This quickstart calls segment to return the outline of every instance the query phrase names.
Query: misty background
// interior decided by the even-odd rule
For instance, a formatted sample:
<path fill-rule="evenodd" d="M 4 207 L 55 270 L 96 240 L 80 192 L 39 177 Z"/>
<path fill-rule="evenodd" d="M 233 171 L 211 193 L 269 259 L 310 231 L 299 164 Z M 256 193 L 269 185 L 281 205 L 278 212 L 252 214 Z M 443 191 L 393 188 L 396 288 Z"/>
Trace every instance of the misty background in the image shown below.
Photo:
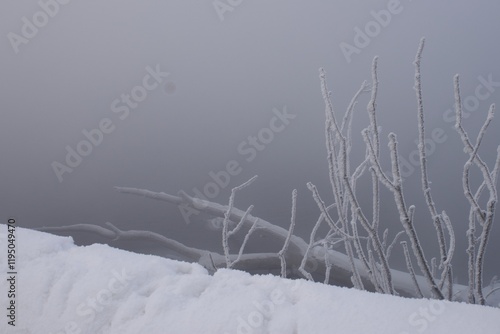
<path fill-rule="evenodd" d="M 453 222 L 458 243 L 453 264 L 456 278 L 463 284 L 466 280 L 466 235 L 469 205 L 462 192 L 461 175 L 467 156 L 446 110 L 453 107 L 453 75 L 460 73 L 462 97 L 474 96 L 482 78 L 500 82 L 499 2 L 491 0 L 477 1 L 400 1 L 399 12 L 348 61 L 341 50 L 341 42 L 355 46 L 355 29 L 375 20 L 372 11 L 386 10 L 393 1 L 299 1 L 295 0 L 243 1 L 235 6 L 220 0 L 232 9 L 218 13 L 213 1 L 72 1 L 59 5 L 58 11 L 29 41 L 14 48 L 8 34 L 21 34 L 25 16 L 30 22 L 41 7 L 37 1 L 3 2 L 0 6 L 0 94 L 1 108 L 0 137 L 0 195 L 2 221 L 13 216 L 22 227 L 60 226 L 84 223 L 102 225 L 108 221 L 123 229 L 149 229 L 194 247 L 221 251 L 220 232 L 206 227 L 199 216 L 186 223 L 176 205 L 118 193 L 113 186 L 141 188 L 175 194 L 182 189 L 190 195 L 213 180 L 208 173 L 224 170 L 228 161 L 237 161 L 242 169 L 212 201 L 227 203 L 231 189 L 257 174 L 260 178 L 236 197 L 236 206 L 243 209 L 254 203 L 254 215 L 287 228 L 290 220 L 291 191 L 298 188 L 296 235 L 307 238 L 319 214 L 305 182 L 314 182 L 325 200 L 332 204 L 324 136 L 324 108 L 317 70 L 324 66 L 337 113 L 343 112 L 363 80 L 369 80 L 373 56 L 379 55 L 379 92 L 377 104 L 383 154 L 387 158 L 387 133 L 397 133 L 402 156 L 407 160 L 416 147 L 417 125 L 413 62 L 420 37 L 427 37 L 422 64 L 424 102 L 428 138 L 434 128 L 442 129 L 445 142 L 436 144 L 428 163 L 434 198 L 440 211 L 446 210 Z M 416 167 L 403 183 L 408 203 L 417 205 L 416 226 L 428 258 L 438 255 L 436 235 L 421 191 L 419 171 Z M 81 131 L 96 129 L 103 118 L 109 118 L 115 127 L 71 173 L 63 173 L 61 183 L 52 166 L 55 161 L 65 165 L 68 144 L 73 150 L 85 137 Z M 148 67 L 170 73 L 123 121 L 112 109 L 112 102 L 142 83 Z M 268 125 L 274 115 L 273 108 L 296 116 L 250 161 L 237 148 Z M 499 84 L 479 92 L 490 94 L 476 106 L 464 123 L 474 141 L 491 103 L 500 103 Z M 353 156 L 360 160 L 365 152 L 360 133 L 368 124 L 366 108 L 370 94 L 363 94 L 355 111 Z M 487 281 L 500 270 L 496 256 L 500 250 L 500 223 L 497 217 L 486 257 Z M 500 137 L 500 120 L 494 119 L 481 149 L 483 159 L 492 167 Z M 391 229 L 391 237 L 401 228 L 392 195 L 383 189 L 382 222 Z M 370 208 L 371 190 L 368 177 L 358 184 L 359 198 Z M 74 233 L 77 243 L 109 242 L 91 234 Z M 153 245 L 132 246 L 135 251 L 161 253 Z M 258 234 L 248 251 L 258 251 Z M 396 255 L 392 266 L 404 269 Z"/>

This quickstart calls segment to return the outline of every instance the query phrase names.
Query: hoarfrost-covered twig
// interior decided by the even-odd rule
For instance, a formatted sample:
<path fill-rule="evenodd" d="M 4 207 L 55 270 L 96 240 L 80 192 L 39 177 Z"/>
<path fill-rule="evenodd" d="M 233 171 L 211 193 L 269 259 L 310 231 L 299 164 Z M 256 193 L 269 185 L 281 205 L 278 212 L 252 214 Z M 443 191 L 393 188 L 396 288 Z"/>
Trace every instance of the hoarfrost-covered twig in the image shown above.
<path fill-rule="evenodd" d="M 311 232 L 310 236 L 310 240 L 306 250 L 305 250 L 301 263 L 299 267 L 299 272 L 303 274 L 308 280 L 313 281 L 314 281 L 313 277 L 312 276 L 305 268 L 307 261 L 309 258 L 309 253 L 315 241 L 316 234 L 321 224 L 324 219 L 324 215 L 325 214 L 321 213 Z"/>
<path fill-rule="evenodd" d="M 414 63 L 415 67 L 415 88 L 417 100 L 418 120 L 419 137 L 418 148 L 420 160 L 421 180 L 423 193 L 437 233 L 441 258 L 440 263 L 440 268 L 446 260 L 446 254 L 447 252 L 442 223 L 440 216 L 437 212 L 431 193 L 430 185 L 427 168 L 427 161 L 425 145 L 425 135 L 424 114 L 422 90 L 421 79 L 421 67 L 420 65 L 422 52 L 425 44 L 425 40 L 423 37 L 420 42 L 420 43 Z"/>
<path fill-rule="evenodd" d="M 260 219 L 256 218 L 252 226 L 245 236 L 241 246 L 240 247 L 237 258 L 232 262 L 230 262 L 230 266 L 229 268 L 234 266 L 237 262 L 239 262 L 241 258 L 245 247 L 252 233 L 254 232 L 259 220 Z"/>
<path fill-rule="evenodd" d="M 350 161 L 348 158 L 352 148 L 352 127 L 353 111 L 359 97 L 361 93 L 371 91 L 368 88 L 366 80 L 364 80 L 359 89 L 354 95 L 350 102 L 346 112 L 343 119 L 340 131 L 342 133 L 346 132 L 345 137 L 347 145 L 346 146 L 347 171 L 348 173 L 350 170 Z M 344 130 L 347 125 L 347 131 Z M 345 203 L 348 204 L 347 200 Z"/>
<path fill-rule="evenodd" d="M 337 233 L 341 235 L 347 239 L 351 239 L 352 237 L 346 233 L 343 229 L 336 225 L 336 224 L 327 210 L 325 203 L 321 198 L 317 189 L 315 185 L 308 181 L 307 185 L 308 189 L 312 192 L 313 196 L 313 198 L 315 201 L 320 211 L 323 215 L 325 219 L 332 229 Z"/>
<path fill-rule="evenodd" d="M 328 251 L 328 247 L 325 243 L 324 247 L 325 253 L 324 257 L 325 265 L 325 275 L 324 284 L 329 284 L 330 275 L 332 266 L 329 255 Z"/>
<path fill-rule="evenodd" d="M 415 290 L 419 298 L 423 298 L 423 295 L 415 275 L 408 248 L 406 241 L 402 241 L 401 244 L 403 246 L 404 254 L 407 266 L 408 271 L 410 274 L 415 287 Z"/>
<path fill-rule="evenodd" d="M 357 218 L 355 212 L 351 223 L 353 232 L 353 241 L 358 257 L 364 265 L 368 273 L 370 279 L 376 291 L 383 293 L 383 289 L 381 288 L 378 280 L 375 275 L 375 271 L 378 268 L 374 268 L 367 258 L 361 244 L 361 237 L 358 233 L 356 223 Z"/>
<path fill-rule="evenodd" d="M 356 288 L 360 290 L 364 290 L 364 286 L 360 276 L 359 271 L 354 260 L 354 255 L 352 249 L 351 243 L 348 241 L 344 241 L 346 252 L 352 269 L 353 275 L 354 278 L 357 283 L 353 286 Z"/>
<path fill-rule="evenodd" d="M 377 71 L 378 63 L 378 58 L 377 56 L 373 58 L 372 67 L 372 76 L 371 97 L 367 107 L 368 112 L 370 121 L 370 128 L 372 136 L 372 142 L 375 148 L 374 153 L 378 159 L 380 152 L 380 146 L 379 131 L 377 122 L 376 111 L 376 102 L 378 91 L 378 75 Z M 372 187 L 373 197 L 372 195 L 373 207 L 372 209 L 373 213 L 373 217 L 372 226 L 374 229 L 378 229 L 379 219 L 380 199 L 379 181 L 375 171 L 371 168 L 372 178 Z"/>
<path fill-rule="evenodd" d="M 368 246 L 368 251 L 367 249 L 369 265 L 370 266 L 373 277 L 374 285 L 375 287 L 377 292 L 381 292 L 388 291 L 388 287 L 385 281 L 386 281 L 381 275 L 378 267 L 377 266 L 375 259 L 373 255 L 373 251 L 369 248 L 369 243 Z"/>
<path fill-rule="evenodd" d="M 431 260 L 431 273 L 434 278 L 436 276 L 437 264 L 437 260 L 434 256 Z"/>
<path fill-rule="evenodd" d="M 371 93 L 371 97 L 367 107 L 367 109 L 370 119 L 370 129 L 372 136 L 375 149 L 375 154 L 378 158 L 380 147 L 380 143 L 378 129 L 376 114 L 376 102 L 378 90 L 378 76 L 377 72 L 378 62 L 378 56 L 375 56 L 372 63 L 372 78 Z"/>
<path fill-rule="evenodd" d="M 380 210 L 379 181 L 376 173 L 374 169 L 370 168 L 371 175 L 372 179 L 372 213 L 373 211 L 372 227 L 376 230 L 378 230 L 380 217 Z"/>
<path fill-rule="evenodd" d="M 278 253 L 279 258 L 280 256 L 281 264 L 281 274 L 282 278 L 286 278 L 286 263 L 285 254 L 288 248 L 289 243 L 294 230 L 296 218 L 296 209 L 297 191 L 295 188 L 292 192 L 292 205 L 291 218 L 291 222 L 287 237 L 285 240 L 283 247 Z"/>
<path fill-rule="evenodd" d="M 469 281 L 468 288 L 468 302 L 472 304 L 475 302 L 475 297 L 474 293 L 475 289 L 475 249 L 476 245 L 475 234 L 475 225 L 476 227 L 475 221 L 476 217 L 474 208 L 471 207 L 469 213 L 469 226 L 466 234 L 468 242 L 468 246 L 466 250 L 468 257 L 468 277 Z"/>
<path fill-rule="evenodd" d="M 392 190 L 394 187 L 394 185 L 383 171 L 378 157 L 377 157 L 375 149 L 372 143 L 372 141 L 369 137 L 369 129 L 365 128 L 362 132 L 363 138 L 367 147 L 367 152 L 373 169 L 376 173 L 379 179 L 388 189 Z"/>
<path fill-rule="evenodd" d="M 341 126 L 341 131 L 343 134 L 347 125 L 347 131 L 349 132 L 352 127 L 351 126 L 352 116 L 354 108 L 361 93 L 370 91 L 367 84 L 366 80 L 362 82 L 361 86 L 357 92 L 354 95 L 350 102 L 346 112 L 343 119 Z"/>
<path fill-rule="evenodd" d="M 448 252 L 446 255 L 446 260 L 442 264 L 442 274 L 440 284 L 440 289 L 442 289 L 446 280 L 448 281 L 448 294 L 447 299 L 451 300 L 453 295 L 452 286 L 453 278 L 452 274 L 451 261 L 453 257 L 455 249 L 455 237 L 454 232 L 451 221 L 445 211 L 442 212 L 442 217 L 449 234 L 450 238 L 450 244 Z"/>
<path fill-rule="evenodd" d="M 234 204 L 234 199 L 237 191 L 241 190 L 253 183 L 257 177 L 257 175 L 247 181 L 231 190 L 231 194 L 229 200 L 228 206 L 225 214 L 223 222 L 222 235 L 222 239 L 223 249 L 226 260 L 226 267 L 231 269 L 232 263 L 230 257 L 228 238 L 229 238 L 229 222 L 231 214 Z M 255 225 L 257 221 L 255 221 L 251 228 L 245 237 L 245 239 L 253 232 Z M 243 216 L 244 217 L 248 216 L 248 212 L 252 209 L 250 207 Z M 241 225 L 240 222 L 237 227 Z M 244 220 L 242 217 L 242 222 Z"/>
<path fill-rule="evenodd" d="M 387 247 L 386 254 L 387 259 L 389 259 L 391 255 L 392 250 L 396 243 L 400 236 L 401 237 L 405 232 L 406 231 L 401 231 L 397 233 L 394 238 L 390 245 Z"/>
<path fill-rule="evenodd" d="M 154 192 L 149 190 L 127 187 L 113 187 L 121 193 L 131 194 L 153 199 L 163 201 L 169 202 L 175 204 L 182 204 L 183 201 L 182 198 L 161 192 Z"/>
<path fill-rule="evenodd" d="M 387 242 L 389 230 L 387 227 L 384 231 L 382 241 L 382 245 L 385 250 L 387 246 Z"/>
<path fill-rule="evenodd" d="M 235 226 L 235 228 L 230 231 L 228 231 L 228 238 L 239 231 L 244 224 L 249 214 L 250 214 L 254 207 L 254 205 L 250 205 L 241 218 L 239 223 Z"/>

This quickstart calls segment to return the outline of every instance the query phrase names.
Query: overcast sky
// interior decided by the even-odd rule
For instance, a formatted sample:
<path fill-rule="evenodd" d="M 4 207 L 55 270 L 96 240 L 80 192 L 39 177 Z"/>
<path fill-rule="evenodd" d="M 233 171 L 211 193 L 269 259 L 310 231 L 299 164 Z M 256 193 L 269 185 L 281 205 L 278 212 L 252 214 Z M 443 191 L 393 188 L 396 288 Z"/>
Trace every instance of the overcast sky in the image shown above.
<path fill-rule="evenodd" d="M 298 188 L 298 235 L 307 236 L 319 214 L 305 183 L 311 180 L 325 197 L 331 202 L 324 138 L 324 107 L 319 85 L 318 68 L 325 67 L 336 110 L 343 111 L 363 80 L 369 80 L 372 58 L 379 55 L 379 90 L 378 113 L 384 151 L 389 131 L 397 133 L 403 158 L 409 162 L 405 186 L 408 204 L 417 204 L 418 229 L 432 253 L 436 238 L 420 189 L 418 168 L 411 162 L 417 136 L 413 62 L 420 37 L 426 36 L 422 73 L 428 136 L 435 130 L 438 138 L 429 157 L 430 176 L 439 210 L 447 210 L 455 224 L 459 247 L 455 266 L 459 280 L 464 281 L 465 235 L 468 211 L 461 184 L 462 167 L 467 158 L 463 152 L 448 109 L 453 107 L 453 75 L 460 73 L 462 93 L 470 111 L 465 123 L 474 139 L 491 103 L 500 103 L 499 2 L 494 0 L 470 1 L 356 1 L 238 0 L 169 1 L 109 1 L 4 1 L 0 6 L 0 95 L 2 120 L 0 124 L 0 197 L 3 219 L 14 215 L 21 226 L 34 227 L 89 223 L 101 225 L 108 220 L 120 227 L 155 230 L 199 248 L 219 241 L 217 234 L 195 224 L 186 224 L 176 206 L 117 193 L 113 186 L 135 187 L 175 194 L 182 189 L 192 196 L 213 180 L 210 174 L 225 170 L 229 161 L 238 162 L 238 172 L 213 200 L 226 204 L 231 188 L 258 174 L 260 178 L 236 200 L 241 209 L 255 203 L 254 214 L 285 227 L 289 221 L 292 189 Z M 495 119 L 484 142 L 482 155 L 491 166 L 500 137 L 500 121 Z M 357 106 L 354 129 L 356 153 L 363 154 L 359 132 L 367 125 L 366 94 Z M 383 219 L 397 231 L 401 229 L 391 196 L 386 196 Z M 500 226 L 494 226 L 488 261 L 493 268 L 500 238 Z M 252 143 L 250 137 L 260 135 L 265 142 Z M 87 153 L 79 159 L 68 151 Z M 498 274 L 498 266 L 487 273 Z"/>

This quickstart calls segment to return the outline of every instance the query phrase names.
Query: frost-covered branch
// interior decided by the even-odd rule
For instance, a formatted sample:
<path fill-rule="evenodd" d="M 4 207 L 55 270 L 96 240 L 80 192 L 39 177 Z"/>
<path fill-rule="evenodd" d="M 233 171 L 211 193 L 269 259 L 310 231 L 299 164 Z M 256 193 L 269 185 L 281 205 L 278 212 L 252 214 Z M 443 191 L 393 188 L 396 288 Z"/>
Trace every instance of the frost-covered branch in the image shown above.
<path fill-rule="evenodd" d="M 407 267 L 409 273 L 410 273 L 412 280 L 413 284 L 414 284 L 417 295 L 422 299 L 423 295 L 417 280 L 416 277 L 411 260 L 407 244 L 405 241 L 402 241 L 401 244 L 403 248 Z"/>
<path fill-rule="evenodd" d="M 231 216 L 231 212 L 233 208 L 235 196 L 237 191 L 241 190 L 253 183 L 257 177 L 256 175 L 244 183 L 232 189 L 230 197 L 228 206 L 224 216 L 222 232 L 222 241 L 223 249 L 226 260 L 226 267 L 231 269 L 232 263 L 230 259 L 229 245 L 228 241 L 229 235 L 229 221 Z M 243 245 L 240 249 L 240 254 L 246 243 L 249 236 L 255 229 L 255 225 L 257 221 L 255 221 L 245 237 Z M 239 224 L 235 227 L 237 228 L 242 225 L 242 223 L 254 206 L 250 206 L 241 219 Z"/>
<path fill-rule="evenodd" d="M 288 248 L 290 241 L 292 235 L 294 230 L 296 217 L 296 209 L 297 191 L 295 188 L 292 192 L 292 201 L 291 222 L 290 227 L 282 249 L 278 252 L 278 255 L 281 261 L 281 276 L 286 279 L 286 261 L 285 254 Z"/>
<path fill-rule="evenodd" d="M 418 120 L 419 137 L 418 148 L 420 161 L 421 179 L 423 193 L 436 230 L 438 239 L 441 258 L 441 267 L 446 260 L 446 245 L 441 218 L 437 211 L 435 204 L 432 197 L 427 167 L 427 161 L 425 145 L 425 133 L 424 114 L 423 99 L 421 79 L 421 56 L 425 44 L 425 40 L 423 37 L 420 42 L 420 43 L 414 63 L 415 67 L 415 88 L 417 100 Z"/>

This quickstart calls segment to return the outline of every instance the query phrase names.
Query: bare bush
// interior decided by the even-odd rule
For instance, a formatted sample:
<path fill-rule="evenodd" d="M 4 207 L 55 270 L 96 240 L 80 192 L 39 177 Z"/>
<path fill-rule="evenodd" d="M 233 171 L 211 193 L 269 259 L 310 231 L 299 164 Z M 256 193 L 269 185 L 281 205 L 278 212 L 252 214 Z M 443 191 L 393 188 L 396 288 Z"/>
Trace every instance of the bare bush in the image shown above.
<path fill-rule="evenodd" d="M 462 123 L 462 108 L 458 74 L 454 79 L 455 93 L 456 127 L 469 158 L 464 165 L 462 181 L 465 196 L 470 204 L 468 243 L 469 284 L 465 286 L 453 283 L 452 259 L 455 252 L 455 236 L 451 220 L 444 210 L 438 210 L 431 191 L 425 147 L 425 120 L 420 66 L 425 42 L 422 38 L 414 62 L 419 140 L 418 147 L 420 162 L 422 192 L 431 218 L 429 223 L 435 227 L 439 251 L 438 262 L 434 256 L 429 262 L 415 227 L 415 206 L 406 204 L 396 133 L 387 135 L 392 173 L 385 173 L 381 166 L 381 144 L 377 113 L 378 80 L 377 75 L 378 57 L 373 60 L 370 87 L 364 81 L 342 116 L 337 115 L 327 83 L 325 70 L 320 69 L 320 85 L 325 107 L 325 132 L 329 177 L 334 203 L 327 204 L 313 183 L 306 184 L 319 208 L 319 216 L 311 232 L 308 242 L 294 234 L 297 197 L 296 189 L 292 194 L 291 226 L 288 230 L 251 215 L 252 205 L 245 212 L 234 207 L 235 193 L 250 185 L 256 177 L 231 190 L 228 206 L 189 196 L 182 192 L 177 196 L 141 189 L 117 187 L 118 192 L 142 196 L 192 208 L 222 219 L 222 254 L 192 248 L 158 234 L 146 231 L 122 231 L 108 222 L 107 228 L 91 225 L 77 225 L 54 228 L 41 228 L 48 231 L 91 231 L 112 239 L 123 238 L 142 238 L 158 242 L 182 255 L 185 260 L 199 263 L 212 271 L 222 266 L 250 271 L 259 269 L 287 276 L 289 270 L 297 277 L 388 294 L 464 301 L 485 305 L 488 297 L 499 290 L 497 282 L 492 282 L 485 297 L 483 282 L 484 259 L 497 201 L 496 182 L 500 164 L 500 145 L 493 169 L 489 169 L 478 151 L 487 129 L 493 118 L 494 104 L 490 107 L 486 120 L 473 144 Z M 353 113 L 360 95 L 365 92 L 372 93 L 367 108 L 369 124 L 361 133 L 366 147 L 364 159 L 356 166 L 351 166 L 352 132 Z M 282 248 L 276 253 L 259 253 L 243 254 L 247 242 L 256 228 L 269 237 L 264 240 L 271 245 L 282 244 Z M 380 211 L 382 207 L 396 204 L 402 230 L 396 232 L 390 241 L 388 230 L 380 231 Z M 357 196 L 357 182 L 366 172 L 371 175 L 372 207 L 362 207 Z M 403 234 L 408 239 L 401 242 L 407 266 L 407 273 L 392 269 L 389 264 L 391 254 Z M 238 253 L 230 253 L 228 240 L 232 235 L 243 232 L 246 234 Z M 473 166 L 480 171 L 483 181 L 477 189 L 472 189 L 469 176 Z M 387 188 L 393 194 L 394 204 L 381 203 L 380 186 Z M 318 231 L 323 223 L 329 227 L 325 236 L 319 238 Z M 333 246 L 340 243 L 344 245 L 345 253 L 334 250 Z M 483 193 L 489 196 L 483 208 L 480 204 Z M 420 273 L 416 273 L 412 263 L 415 259 Z"/>

